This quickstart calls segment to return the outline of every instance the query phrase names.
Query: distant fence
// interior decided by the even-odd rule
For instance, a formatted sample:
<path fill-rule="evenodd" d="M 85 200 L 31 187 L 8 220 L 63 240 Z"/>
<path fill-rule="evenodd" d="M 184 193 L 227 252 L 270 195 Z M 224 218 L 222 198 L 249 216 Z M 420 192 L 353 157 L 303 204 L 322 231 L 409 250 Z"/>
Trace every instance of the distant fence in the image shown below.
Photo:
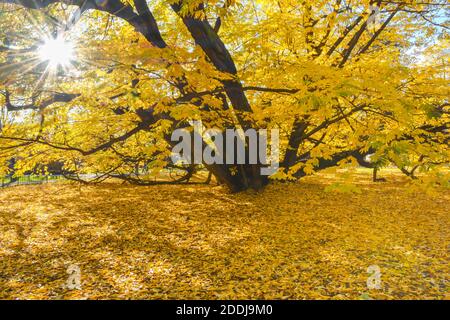
<path fill-rule="evenodd" d="M 25 185 L 32 185 L 41 184 L 58 181 L 65 180 L 65 177 L 61 175 L 48 175 L 44 176 L 32 175 L 24 175 L 26 176 L 16 177 L 0 177 L 0 188 L 12 186 Z"/>
<path fill-rule="evenodd" d="M 18 177 L 0 177 L 0 188 L 15 186 L 26 185 L 36 185 L 55 182 L 62 181 L 69 181 L 65 176 L 61 175 L 25 175 Z M 104 175 L 100 174 L 78 174 L 77 177 L 86 181 L 91 181 L 97 179 Z M 167 175 L 169 175 L 178 172 L 183 172 L 172 168 L 163 170 Z M 145 177 L 148 174 L 145 172 L 140 172 L 136 175 Z M 156 175 L 154 178 L 157 179 Z"/>

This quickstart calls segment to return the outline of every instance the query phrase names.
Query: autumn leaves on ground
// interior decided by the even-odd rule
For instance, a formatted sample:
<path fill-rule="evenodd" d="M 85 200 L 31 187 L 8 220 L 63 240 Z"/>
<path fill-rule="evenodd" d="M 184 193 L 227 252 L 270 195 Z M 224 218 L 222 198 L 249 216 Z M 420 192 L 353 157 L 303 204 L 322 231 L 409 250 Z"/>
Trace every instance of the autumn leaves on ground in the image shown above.
<path fill-rule="evenodd" d="M 62 183 L 0 189 L 0 299 L 21 299 L 244 299 L 445 299 L 448 291 L 448 211 L 450 200 L 448 192 L 431 195 L 419 192 L 408 192 L 400 178 L 391 177 L 387 183 L 373 184 L 368 176 L 362 176 L 357 183 L 360 193 L 344 194 L 324 191 L 329 181 L 320 177 L 293 184 L 272 184 L 261 193 L 228 194 L 219 186 L 176 186 L 134 187 L 113 183 L 86 187 Z M 68 266 L 79 266 L 81 273 L 81 289 L 67 289 Z M 379 266 L 381 289 L 367 288 L 369 266 Z"/>

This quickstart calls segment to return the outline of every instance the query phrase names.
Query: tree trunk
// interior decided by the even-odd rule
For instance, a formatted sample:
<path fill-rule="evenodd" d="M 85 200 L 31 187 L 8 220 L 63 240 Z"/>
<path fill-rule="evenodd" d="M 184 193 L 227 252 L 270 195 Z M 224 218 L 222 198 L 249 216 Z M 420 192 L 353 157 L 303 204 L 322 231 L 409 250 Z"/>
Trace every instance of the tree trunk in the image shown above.
<path fill-rule="evenodd" d="M 305 121 L 296 119 L 294 122 L 292 132 L 289 138 L 288 148 L 287 148 L 284 159 L 281 165 L 283 167 L 287 170 L 297 162 L 297 156 L 298 150 L 304 134 L 306 130 L 308 125 Z"/>

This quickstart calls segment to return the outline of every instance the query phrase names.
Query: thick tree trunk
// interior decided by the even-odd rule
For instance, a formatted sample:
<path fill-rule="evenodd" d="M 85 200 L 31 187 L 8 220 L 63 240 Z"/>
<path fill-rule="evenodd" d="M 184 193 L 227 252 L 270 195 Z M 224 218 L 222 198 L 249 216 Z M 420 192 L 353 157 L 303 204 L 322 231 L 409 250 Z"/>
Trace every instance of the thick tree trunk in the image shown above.
<path fill-rule="evenodd" d="M 256 190 L 260 190 L 269 183 L 269 180 L 266 176 L 262 176 L 259 171 L 254 170 L 255 165 L 238 165 L 236 171 L 231 168 L 236 166 L 225 165 L 216 164 L 212 165 L 206 165 L 207 169 L 214 175 L 218 182 L 227 186 L 230 191 L 234 193 L 243 191 L 251 189 Z"/>
<path fill-rule="evenodd" d="M 222 135 L 223 142 L 223 164 L 204 164 L 210 172 L 212 172 L 218 181 L 228 186 L 229 189 L 233 192 L 243 191 L 249 189 L 259 190 L 269 183 L 268 177 L 261 174 L 261 170 L 265 165 L 259 157 L 259 139 L 258 142 L 258 147 L 257 149 L 249 147 L 249 141 L 246 141 L 243 152 L 244 152 L 245 161 L 239 161 L 238 157 L 239 147 L 227 140 L 226 134 Z M 227 161 L 230 154 L 235 155 L 231 162 Z M 256 158 L 256 164 L 249 160 L 252 158 Z M 234 150 L 228 150 L 227 146 L 229 147 L 233 145 Z M 203 147 L 206 147 L 206 143 L 203 141 Z M 258 136 L 256 137 L 260 139 L 262 137 Z"/>
<path fill-rule="evenodd" d="M 287 148 L 284 159 L 281 166 L 287 170 L 294 165 L 297 161 L 297 156 L 298 150 L 308 125 L 305 121 L 297 119 L 294 121 L 293 128 L 292 132 L 289 138 L 288 148 Z"/>

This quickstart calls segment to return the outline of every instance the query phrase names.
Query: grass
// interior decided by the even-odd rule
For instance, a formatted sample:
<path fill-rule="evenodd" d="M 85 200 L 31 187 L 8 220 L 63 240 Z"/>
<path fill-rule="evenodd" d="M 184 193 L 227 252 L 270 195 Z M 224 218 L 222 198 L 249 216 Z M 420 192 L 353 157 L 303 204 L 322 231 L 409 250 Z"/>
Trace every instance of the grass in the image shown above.
<path fill-rule="evenodd" d="M 9 299 L 295 299 L 416 299 L 421 298 L 448 299 L 448 261 L 450 195 L 447 190 L 432 196 L 419 192 L 410 192 L 401 178 L 387 172 L 388 183 L 370 183 L 370 174 L 361 170 L 353 180 L 361 192 L 345 194 L 323 191 L 333 181 L 333 177 L 321 176 L 290 184 L 273 184 L 261 193 L 227 194 L 221 187 L 204 185 L 139 187 L 108 183 L 97 186 L 82 186 L 66 183 L 13 187 L 0 190 L 0 298 Z M 81 290 L 67 289 L 68 269 L 73 264 L 81 269 Z M 369 289 L 367 267 L 377 265 L 381 272 L 381 290 Z"/>

